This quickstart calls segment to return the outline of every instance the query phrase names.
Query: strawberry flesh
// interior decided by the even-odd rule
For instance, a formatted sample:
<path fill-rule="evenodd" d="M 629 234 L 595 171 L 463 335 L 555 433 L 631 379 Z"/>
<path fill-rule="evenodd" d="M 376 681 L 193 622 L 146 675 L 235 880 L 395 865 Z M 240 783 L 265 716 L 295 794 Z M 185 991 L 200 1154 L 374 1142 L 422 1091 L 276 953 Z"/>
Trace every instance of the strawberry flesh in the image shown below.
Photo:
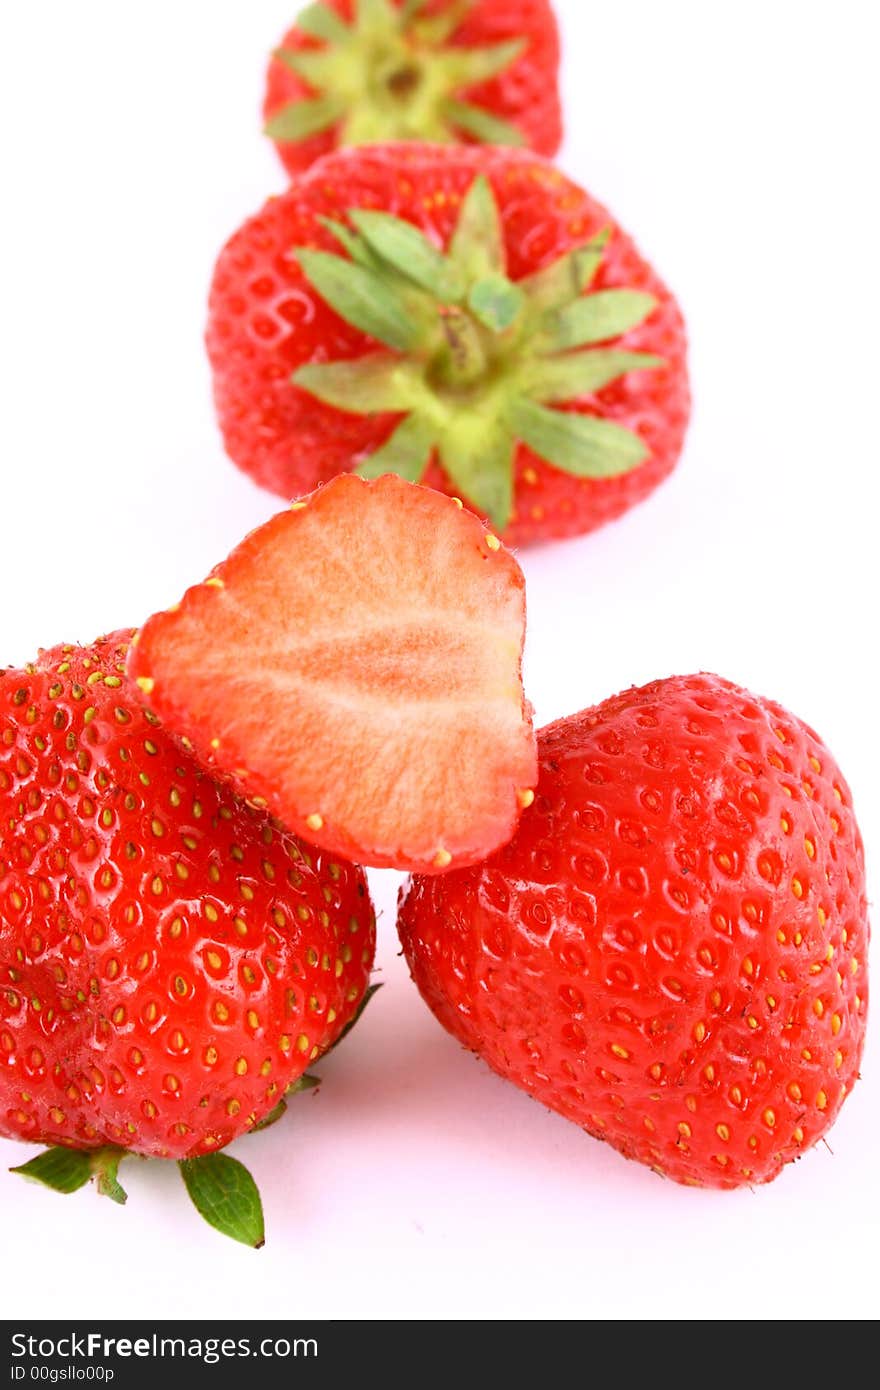
<path fill-rule="evenodd" d="M 475 863 L 509 840 L 536 778 L 536 746 L 520 680 L 525 623 L 524 579 L 517 563 L 483 524 L 450 499 L 390 476 L 370 481 L 343 475 L 250 535 L 205 583 L 190 590 L 179 607 L 148 620 L 128 663 L 155 714 L 212 768 L 226 775 L 250 800 L 314 843 L 367 864 L 429 873 Z"/>

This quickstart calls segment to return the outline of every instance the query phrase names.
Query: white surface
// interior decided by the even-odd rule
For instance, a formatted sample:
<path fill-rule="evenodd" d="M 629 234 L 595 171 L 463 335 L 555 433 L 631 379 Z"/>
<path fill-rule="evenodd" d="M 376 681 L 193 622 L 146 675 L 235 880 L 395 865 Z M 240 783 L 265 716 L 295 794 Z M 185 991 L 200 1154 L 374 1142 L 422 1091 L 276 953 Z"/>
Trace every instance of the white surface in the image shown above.
<path fill-rule="evenodd" d="M 599 536 L 524 555 L 530 596 L 529 688 L 542 723 L 633 683 L 677 671 L 713 668 L 791 706 L 828 738 L 852 784 L 876 878 L 880 841 L 880 760 L 877 753 L 878 277 L 875 146 L 873 6 L 748 0 L 721 11 L 703 0 L 631 0 L 626 6 L 558 0 L 567 38 L 568 137 L 563 165 L 611 206 L 680 295 L 691 327 L 697 412 L 684 465 L 657 497 Z M 383 990 L 355 1039 L 325 1067 L 322 1092 L 296 1101 L 286 1123 L 240 1146 L 264 1190 L 270 1243 L 256 1256 L 201 1228 L 172 1169 L 132 1167 L 125 1212 L 89 1193 L 65 1199 L 0 1175 L 3 1251 L 0 1302 L 5 1316 L 611 1317 L 877 1317 L 880 1234 L 880 1059 L 876 1027 L 863 1075 L 830 1140 L 767 1189 L 730 1196 L 663 1185 L 491 1075 L 440 1031 L 417 996 L 396 953 L 393 875 L 377 875 Z M 0 661 L 21 662 L 52 641 L 86 639 L 173 600 L 277 505 L 226 462 L 215 433 L 201 342 L 205 293 L 214 254 L 238 222 L 284 179 L 257 126 L 264 57 L 296 9 L 296 0 L 162 0 L 149 6 L 38 0 L 3 8 L 0 41 L 4 213 L 0 226 L 0 448 Z M 23 1149 L 0 1142 L 0 1165 L 22 1160 Z"/>

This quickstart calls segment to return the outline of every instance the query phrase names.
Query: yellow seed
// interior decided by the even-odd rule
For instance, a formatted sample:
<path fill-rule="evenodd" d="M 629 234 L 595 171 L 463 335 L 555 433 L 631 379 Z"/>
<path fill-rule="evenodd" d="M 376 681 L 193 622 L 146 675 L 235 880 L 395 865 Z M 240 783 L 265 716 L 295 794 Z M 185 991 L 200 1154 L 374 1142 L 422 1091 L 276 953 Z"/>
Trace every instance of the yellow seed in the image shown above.
<path fill-rule="evenodd" d="M 152 694 L 155 688 L 155 680 L 150 677 L 146 677 L 142 676 L 137 678 L 136 682 L 142 693 L 148 696 Z"/>
<path fill-rule="evenodd" d="M 532 790 L 520 790 L 517 794 L 517 799 L 520 806 L 523 810 L 530 808 L 534 804 L 535 798 L 535 792 Z"/>
<path fill-rule="evenodd" d="M 307 817 L 306 822 L 308 829 L 316 832 L 321 830 L 324 825 L 323 817 L 317 813 L 313 813 Z"/>
<path fill-rule="evenodd" d="M 686 1122 L 680 1122 L 678 1125 L 678 1132 L 681 1137 L 688 1140 L 692 1135 L 692 1130 L 690 1125 Z"/>
<path fill-rule="evenodd" d="M 217 589 L 223 589 L 225 586 L 224 581 L 220 578 L 215 576 L 205 580 L 205 587 Z"/>
<path fill-rule="evenodd" d="M 716 1133 L 723 1142 L 728 1142 L 730 1138 L 730 1132 L 729 1127 L 725 1124 L 721 1123 L 716 1126 Z"/>
<path fill-rule="evenodd" d="M 770 1128 L 775 1127 L 776 1121 L 775 1113 L 771 1108 L 767 1108 L 763 1113 L 763 1119 L 765 1124 Z"/>
<path fill-rule="evenodd" d="M 240 1057 L 236 1062 L 234 1068 L 236 1075 L 241 1076 L 247 1074 L 248 1068 L 248 1064 L 246 1058 Z"/>
<path fill-rule="evenodd" d="M 610 1051 L 621 1060 L 628 1060 L 630 1057 L 630 1052 L 622 1046 L 616 1043 L 611 1045 Z"/>
<path fill-rule="evenodd" d="M 831 1023 L 832 1033 L 835 1037 L 840 1032 L 842 1025 L 842 1020 L 839 1014 L 835 1013 L 832 1017 Z"/>
<path fill-rule="evenodd" d="M 816 1106 L 820 1111 L 824 1111 L 827 1106 L 827 1096 L 825 1090 L 821 1090 L 817 1093 L 816 1100 Z"/>
<path fill-rule="evenodd" d="M 452 862 L 452 854 L 446 850 L 439 850 L 434 859 L 434 866 L 439 869 L 446 869 Z"/>
<path fill-rule="evenodd" d="M 697 1043 L 701 1043 L 706 1037 L 706 1028 L 704 1023 L 700 1022 L 694 1027 L 693 1034 L 694 1038 Z"/>
<path fill-rule="evenodd" d="M 496 552 L 501 549 L 501 543 L 499 539 L 491 533 L 486 536 L 486 542 L 487 546 L 491 551 Z"/>

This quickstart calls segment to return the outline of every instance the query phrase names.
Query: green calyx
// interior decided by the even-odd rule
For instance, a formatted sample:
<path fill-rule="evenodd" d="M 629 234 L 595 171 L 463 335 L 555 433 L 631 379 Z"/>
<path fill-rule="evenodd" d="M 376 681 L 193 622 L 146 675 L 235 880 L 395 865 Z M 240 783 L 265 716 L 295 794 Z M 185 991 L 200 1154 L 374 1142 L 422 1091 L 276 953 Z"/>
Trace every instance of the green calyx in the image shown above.
<path fill-rule="evenodd" d="M 254 1179 L 242 1164 L 222 1152 L 179 1162 L 178 1166 L 188 1192 L 197 1210 L 210 1225 L 226 1236 L 258 1249 L 265 1241 L 265 1232 L 261 1200 Z M 125 1150 L 110 1146 L 88 1152 L 54 1145 L 11 1171 L 61 1194 L 71 1194 L 94 1181 L 98 1193 L 123 1206 L 127 1201 L 127 1194 L 118 1181 L 118 1169 L 124 1159 L 136 1156 Z"/>
<path fill-rule="evenodd" d="M 456 488 L 501 530 L 509 523 L 513 511 L 514 459 L 519 442 L 556 468 L 580 478 L 604 478 L 627 472 L 644 461 L 648 449 L 637 435 L 609 421 L 556 408 L 583 400 L 629 372 L 662 367 L 663 358 L 608 345 L 643 322 L 657 306 L 653 296 L 626 288 L 588 292 L 602 262 L 609 234 L 605 231 L 540 272 L 516 283 L 509 279 L 499 210 L 488 179 L 479 175 L 468 192 L 448 249 L 443 253 L 412 224 L 377 211 L 351 210 L 348 224 L 327 220 L 326 224 L 348 256 L 301 248 L 297 258 L 312 287 L 341 317 L 388 348 L 348 361 L 303 366 L 292 381 L 325 404 L 353 414 L 397 413 L 404 417 L 388 440 L 357 469 L 366 478 L 392 472 L 419 482 L 435 453 Z"/>
<path fill-rule="evenodd" d="M 426 0 L 409 0 L 397 7 L 389 0 L 356 0 L 354 20 L 348 25 L 333 9 L 322 3 L 311 4 L 298 16 L 297 27 L 320 43 L 316 46 L 296 51 L 280 48 L 275 57 L 309 85 L 315 96 L 286 105 L 269 120 L 265 133 L 279 142 L 298 141 L 338 125 L 343 145 L 413 140 L 441 143 L 457 141 L 465 134 L 482 143 L 522 145 L 522 132 L 466 98 L 467 90 L 506 71 L 525 50 L 525 41 L 513 40 L 481 48 L 454 47 L 449 43 L 472 6 L 473 0 L 454 0 L 437 16 L 425 16 Z"/>
<path fill-rule="evenodd" d="M 222 1234 L 252 1248 L 261 1248 L 265 1242 L 265 1223 L 260 1193 L 252 1176 L 244 1165 L 223 1151 L 179 1161 L 177 1165 L 193 1205 L 207 1223 Z M 98 1193 L 123 1206 L 127 1201 L 127 1194 L 117 1180 L 121 1161 L 140 1156 L 113 1145 L 91 1150 L 81 1150 L 58 1145 L 47 1148 L 26 1163 L 9 1171 L 61 1194 L 70 1195 L 94 1181 Z M 287 1111 L 289 1097 L 318 1087 L 321 1079 L 307 1072 L 293 1082 L 277 1105 L 251 1131 L 263 1131 L 278 1122 Z M 328 1056 L 352 1031 L 381 985 L 369 986 L 356 1012 L 334 1043 L 321 1055 Z"/>

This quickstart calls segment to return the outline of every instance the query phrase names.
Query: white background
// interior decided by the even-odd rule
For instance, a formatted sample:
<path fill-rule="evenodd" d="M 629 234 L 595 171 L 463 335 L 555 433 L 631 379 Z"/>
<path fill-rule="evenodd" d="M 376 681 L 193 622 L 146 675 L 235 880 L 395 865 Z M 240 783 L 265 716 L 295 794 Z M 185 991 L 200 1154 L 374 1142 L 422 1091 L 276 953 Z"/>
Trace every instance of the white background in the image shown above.
<path fill-rule="evenodd" d="M 612 208 L 681 297 L 690 326 L 697 412 L 682 468 L 653 500 L 597 536 L 524 554 L 531 613 L 527 679 L 541 723 L 587 705 L 627 685 L 674 672 L 713 669 L 783 701 L 826 736 L 852 784 L 875 876 L 880 857 L 877 657 L 879 224 L 876 209 L 875 8 L 866 1 L 743 0 L 736 3 L 558 0 L 566 41 L 568 136 L 561 163 Z M 5 1316 L 199 1316 L 755 1318 L 877 1317 L 880 1237 L 880 1049 L 875 1028 L 863 1076 L 829 1141 L 763 1191 L 716 1195 L 663 1184 L 494 1077 L 441 1031 L 419 999 L 396 952 L 393 875 L 375 875 L 383 989 L 355 1038 L 325 1066 L 321 1093 L 297 1099 L 284 1123 L 237 1146 L 263 1187 L 270 1241 L 255 1255 L 201 1226 L 171 1165 L 129 1165 L 125 1211 L 87 1191 L 64 1199 L 1 1173 L 25 1151 L 0 1141 L 1 1308 Z M 147 7 L 110 0 L 3 5 L 0 70 L 3 214 L 0 220 L 0 661 L 19 664 L 55 640 L 85 640 L 172 601 L 277 505 L 227 463 L 215 432 L 201 338 L 211 261 L 225 238 L 284 178 L 258 127 L 264 57 L 291 20 L 296 0 L 156 0 Z"/>

